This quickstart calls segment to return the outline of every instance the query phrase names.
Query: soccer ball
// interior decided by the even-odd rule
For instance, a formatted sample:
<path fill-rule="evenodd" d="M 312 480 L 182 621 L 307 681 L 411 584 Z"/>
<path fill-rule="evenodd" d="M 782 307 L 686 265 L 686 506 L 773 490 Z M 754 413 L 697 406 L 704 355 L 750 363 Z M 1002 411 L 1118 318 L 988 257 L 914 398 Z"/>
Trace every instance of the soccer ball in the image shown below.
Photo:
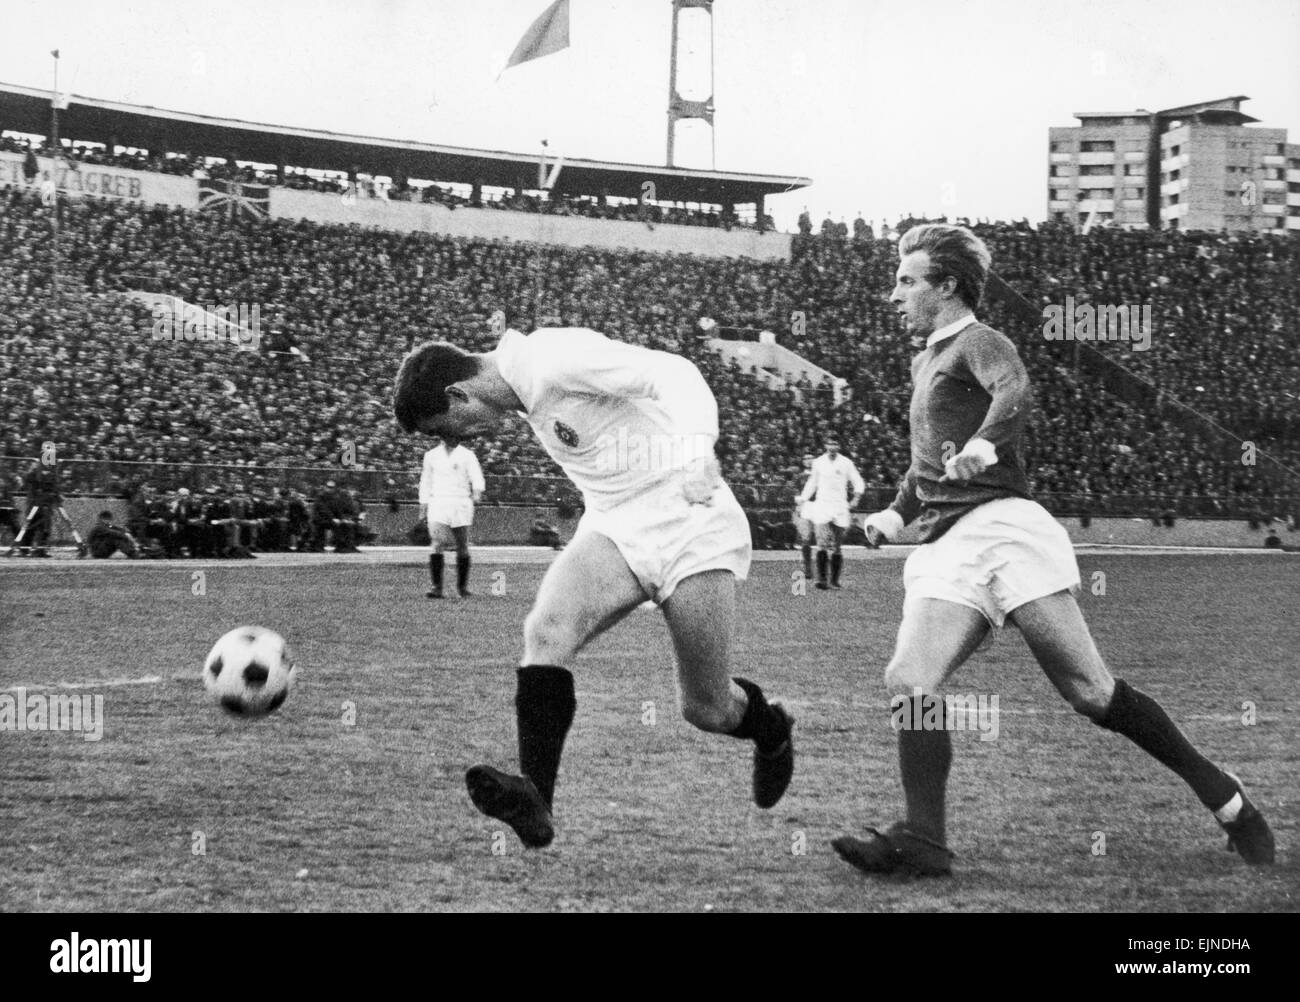
<path fill-rule="evenodd" d="M 293 657 L 282 636 L 271 630 L 257 626 L 243 626 L 228 632 L 217 641 L 204 663 L 203 680 L 206 689 L 230 714 L 249 717 L 263 716 L 274 711 L 284 702 L 295 679 L 296 669 Z"/>

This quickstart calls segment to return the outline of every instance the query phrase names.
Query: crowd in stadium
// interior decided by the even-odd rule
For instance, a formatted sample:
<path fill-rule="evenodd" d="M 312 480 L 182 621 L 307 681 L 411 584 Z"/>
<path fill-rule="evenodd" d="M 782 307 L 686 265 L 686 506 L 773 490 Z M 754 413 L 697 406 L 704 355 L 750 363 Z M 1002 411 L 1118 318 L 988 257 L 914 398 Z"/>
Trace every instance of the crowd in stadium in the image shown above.
<path fill-rule="evenodd" d="M 63 204 L 60 306 L 52 307 L 50 211 L 33 192 L 11 187 L 0 190 L 0 394 L 5 402 L 0 455 L 33 456 L 43 440 L 59 442 L 63 458 L 287 468 L 330 466 L 349 448 L 362 469 L 414 471 L 425 444 L 397 432 L 387 399 L 397 362 L 415 342 L 438 337 L 484 351 L 499 337 L 488 321 L 499 310 L 511 327 L 588 326 L 624 340 L 681 353 L 699 365 L 719 400 L 723 470 L 748 505 L 787 508 L 801 483 L 802 458 L 833 432 L 872 485 L 893 485 L 907 466 L 907 403 L 912 350 L 888 304 L 897 251 L 888 236 L 848 240 L 835 233 L 795 238 L 791 262 L 762 261 L 481 241 L 278 220 L 230 220 L 187 210 L 84 199 Z M 1300 243 L 1275 238 L 1097 230 L 1085 235 L 1054 225 L 978 224 L 1000 273 L 1037 309 L 1071 295 L 1098 303 L 1149 303 L 1156 322 L 1152 350 L 1140 353 L 1121 343 L 1087 346 L 1050 341 L 1002 301 L 990 299 L 981 317 L 1017 339 L 1037 392 L 1026 460 L 1035 488 L 1057 510 L 1245 514 L 1300 491 L 1266 457 L 1300 467 L 1299 376 L 1287 323 L 1300 309 Z M 782 344 L 849 382 L 848 397 L 836 406 L 829 388 L 804 381 L 774 390 L 709 349 L 697 322 L 706 316 L 732 326 L 773 330 Z M 259 305 L 262 350 L 242 353 L 229 344 L 153 341 L 150 309 L 115 292 L 158 288 L 194 304 Z M 530 435 L 514 431 L 476 444 L 494 500 L 555 501 L 557 473 Z M 1132 370 L 1164 403 L 1158 407 L 1104 389 L 1077 366 L 1076 351 L 1097 349 Z M 1240 440 L 1210 435 L 1215 424 L 1249 440 L 1259 458 L 1246 464 Z M 397 473 L 398 490 L 413 494 L 414 478 Z M 1193 406 L 1195 414 L 1167 404 L 1171 397 Z"/>

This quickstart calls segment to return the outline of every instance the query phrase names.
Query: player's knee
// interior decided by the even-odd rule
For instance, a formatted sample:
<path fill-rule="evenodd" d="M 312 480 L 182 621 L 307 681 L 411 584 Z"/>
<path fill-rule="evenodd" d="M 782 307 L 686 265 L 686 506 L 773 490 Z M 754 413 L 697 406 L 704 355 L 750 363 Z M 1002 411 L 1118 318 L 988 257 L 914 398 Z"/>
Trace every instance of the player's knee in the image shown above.
<path fill-rule="evenodd" d="M 1073 710 L 1095 722 L 1105 718 L 1115 689 L 1113 683 L 1107 687 L 1099 683 L 1072 687 L 1063 693 Z"/>
<path fill-rule="evenodd" d="M 525 648 L 530 660 L 550 664 L 561 664 L 573 655 L 580 644 L 580 632 L 576 624 L 569 618 L 552 611 L 533 610 L 526 616 L 524 627 Z"/>
<path fill-rule="evenodd" d="M 894 658 L 886 668 L 884 678 L 886 688 L 892 693 L 910 696 L 918 689 L 928 693 L 932 685 L 931 673 L 923 666 L 909 660 Z"/>

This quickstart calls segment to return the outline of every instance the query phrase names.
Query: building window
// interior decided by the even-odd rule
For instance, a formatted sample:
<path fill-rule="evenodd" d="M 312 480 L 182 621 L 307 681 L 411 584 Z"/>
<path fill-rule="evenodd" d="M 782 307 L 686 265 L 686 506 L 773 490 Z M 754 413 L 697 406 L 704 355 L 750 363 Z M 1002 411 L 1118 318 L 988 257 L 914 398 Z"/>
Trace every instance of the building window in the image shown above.
<path fill-rule="evenodd" d="M 1112 176 L 1114 172 L 1112 165 L 1100 164 L 1092 165 L 1086 164 L 1080 166 L 1080 172 L 1081 176 Z"/>
<path fill-rule="evenodd" d="M 1181 148 L 1180 145 L 1175 145 L 1170 148 L 1169 152 L 1169 156 L 1174 157 L 1179 156 Z"/>
<path fill-rule="evenodd" d="M 1056 177 L 1067 177 L 1071 176 L 1071 168 L 1067 165 L 1058 165 L 1060 164 L 1051 166 L 1051 176 Z"/>
<path fill-rule="evenodd" d="M 1066 141 L 1057 140 L 1057 141 L 1050 141 L 1050 152 L 1055 153 L 1071 152 L 1071 144 Z"/>
<path fill-rule="evenodd" d="M 1178 180 L 1181 176 L 1180 169 L 1173 169 L 1169 175 L 1169 180 L 1174 181 Z"/>
<path fill-rule="evenodd" d="M 1089 140 L 1081 142 L 1080 146 L 1081 152 L 1114 152 L 1114 140 Z"/>
<path fill-rule="evenodd" d="M 1129 176 L 1143 176 L 1145 173 L 1145 165 L 1138 163 L 1130 163 L 1125 165 L 1125 174 Z"/>

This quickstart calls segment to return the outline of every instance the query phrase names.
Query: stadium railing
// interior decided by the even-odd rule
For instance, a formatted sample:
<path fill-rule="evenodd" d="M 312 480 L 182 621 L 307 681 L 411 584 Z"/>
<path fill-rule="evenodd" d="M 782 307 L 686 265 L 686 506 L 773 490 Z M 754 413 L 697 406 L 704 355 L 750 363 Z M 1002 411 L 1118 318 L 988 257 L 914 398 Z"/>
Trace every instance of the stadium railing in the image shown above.
<path fill-rule="evenodd" d="M 341 466 L 323 467 L 269 466 L 70 459 L 59 461 L 60 487 L 67 496 L 125 497 L 137 486 L 148 485 L 161 492 L 184 487 L 199 493 L 211 485 L 227 491 L 239 483 L 253 493 L 294 488 L 311 498 L 331 480 L 344 489 L 355 489 L 364 500 L 379 502 L 391 500 L 408 503 L 418 499 L 419 469 L 365 469 Z M 1300 496 L 1234 497 L 1140 493 L 1110 495 L 1043 492 L 1034 496 L 1057 517 L 1127 517 L 1163 522 L 1176 518 L 1220 518 L 1264 521 L 1292 516 L 1300 523 Z M 563 508 L 580 506 L 580 495 L 565 477 L 487 474 L 484 503 L 491 505 L 551 505 Z M 787 484 L 730 484 L 739 502 L 756 517 L 768 522 L 787 521 L 792 516 L 797 488 Z M 0 474 L 17 494 L 21 494 L 21 479 L 36 458 L 0 455 Z M 867 512 L 883 509 L 895 498 L 895 486 L 872 485 L 867 488 L 856 510 Z"/>

